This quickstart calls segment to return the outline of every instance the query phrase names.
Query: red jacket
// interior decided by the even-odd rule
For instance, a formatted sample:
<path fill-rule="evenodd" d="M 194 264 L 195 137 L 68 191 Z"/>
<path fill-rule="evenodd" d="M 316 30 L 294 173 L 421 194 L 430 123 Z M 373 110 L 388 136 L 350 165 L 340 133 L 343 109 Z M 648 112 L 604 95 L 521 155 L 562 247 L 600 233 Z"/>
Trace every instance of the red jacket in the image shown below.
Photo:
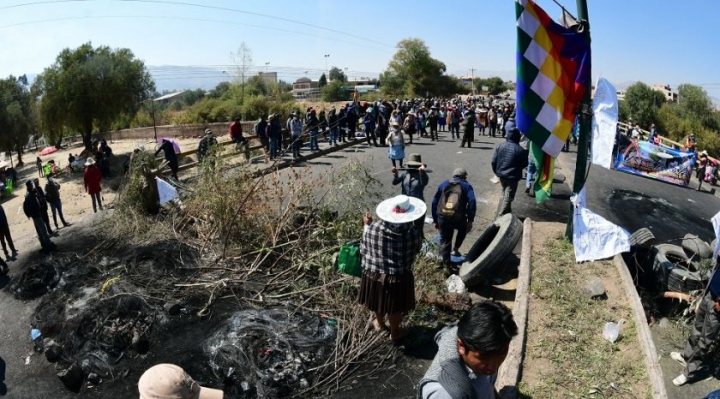
<path fill-rule="evenodd" d="M 241 123 L 236 122 L 232 122 L 229 127 L 229 133 L 232 139 L 233 138 L 243 138 L 243 133 Z"/>
<path fill-rule="evenodd" d="M 83 178 L 86 191 L 90 194 L 95 194 L 101 192 L 101 187 L 100 183 L 102 179 L 102 174 L 98 167 L 94 165 L 86 167 Z"/>

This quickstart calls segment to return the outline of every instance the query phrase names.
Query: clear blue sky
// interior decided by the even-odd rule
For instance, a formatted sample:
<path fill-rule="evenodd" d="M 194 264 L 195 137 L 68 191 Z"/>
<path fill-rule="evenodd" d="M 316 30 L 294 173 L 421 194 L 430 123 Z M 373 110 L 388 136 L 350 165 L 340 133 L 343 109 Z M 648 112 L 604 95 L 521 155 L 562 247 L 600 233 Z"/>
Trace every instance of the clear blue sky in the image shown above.
<path fill-rule="evenodd" d="M 53 62 L 59 51 L 90 41 L 95 45 L 129 48 L 149 66 L 211 65 L 232 72 L 232 54 L 243 41 L 253 51 L 255 70 L 278 71 L 281 78 L 291 81 L 304 75 L 317 79 L 327 64 L 347 69 L 350 77 L 378 76 L 394 53 L 394 45 L 403 38 L 418 37 L 427 43 L 433 56 L 447 64 L 449 74 L 466 75 L 474 67 L 476 76 L 498 75 L 507 79 L 514 78 L 515 58 L 515 28 L 514 0 L 416 2 L 367 0 L 354 2 L 323 0 L 267 0 L 263 1 L 185 0 L 205 7 L 179 5 L 177 0 L 155 1 L 111 1 L 107 0 L 65 1 L 0 0 L 0 76 L 38 73 Z M 588 0 L 593 44 L 593 77 L 603 76 L 620 86 L 630 81 L 671 84 L 674 88 L 681 83 L 701 84 L 713 97 L 720 98 L 719 47 L 713 35 L 720 10 L 720 2 L 712 0 L 696 1 Z M 560 8 L 550 0 L 537 0 L 552 17 L 560 16 Z M 165 68 L 156 74 L 158 79 L 182 78 L 184 73 Z M 575 15 L 575 1 L 560 1 Z M 277 19 L 242 12 L 273 16 Z"/>

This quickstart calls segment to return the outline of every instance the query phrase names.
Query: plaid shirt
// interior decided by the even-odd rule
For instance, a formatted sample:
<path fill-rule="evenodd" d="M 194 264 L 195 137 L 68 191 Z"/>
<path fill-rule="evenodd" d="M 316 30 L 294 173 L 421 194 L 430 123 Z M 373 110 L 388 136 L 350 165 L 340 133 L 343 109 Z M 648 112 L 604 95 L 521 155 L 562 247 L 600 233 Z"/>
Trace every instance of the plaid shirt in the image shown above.
<path fill-rule="evenodd" d="M 363 268 L 370 272 L 378 272 L 388 274 L 401 274 L 410 273 L 414 259 L 420 247 L 422 240 L 422 236 L 412 223 L 405 223 L 400 225 L 389 223 L 380 220 L 372 223 L 365 230 L 361 243 L 361 256 Z"/>

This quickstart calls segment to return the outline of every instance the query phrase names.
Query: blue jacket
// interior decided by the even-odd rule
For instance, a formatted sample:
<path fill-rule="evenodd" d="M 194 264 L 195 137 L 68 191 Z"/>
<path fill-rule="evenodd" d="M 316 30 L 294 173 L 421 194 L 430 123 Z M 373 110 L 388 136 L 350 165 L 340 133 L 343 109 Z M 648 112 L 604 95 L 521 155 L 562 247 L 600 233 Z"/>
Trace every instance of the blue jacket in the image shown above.
<path fill-rule="evenodd" d="M 460 182 L 462 189 L 463 195 L 465 195 L 467 200 L 467 206 L 466 213 L 467 221 L 471 223 L 473 222 L 476 215 L 476 200 L 473 187 L 466 181 L 457 177 L 453 177 L 453 182 Z M 450 184 L 451 180 L 447 180 L 441 183 L 433 199 L 431 210 L 434 223 L 438 223 L 438 218 L 437 207 L 440 199 L 445 188 Z"/>
<path fill-rule="evenodd" d="M 492 169 L 496 176 L 501 178 L 518 180 L 522 179 L 522 171 L 528 164 L 528 153 L 519 144 L 520 134 L 517 129 L 513 129 L 506 134 L 507 141 L 498 145 L 491 161 Z"/>

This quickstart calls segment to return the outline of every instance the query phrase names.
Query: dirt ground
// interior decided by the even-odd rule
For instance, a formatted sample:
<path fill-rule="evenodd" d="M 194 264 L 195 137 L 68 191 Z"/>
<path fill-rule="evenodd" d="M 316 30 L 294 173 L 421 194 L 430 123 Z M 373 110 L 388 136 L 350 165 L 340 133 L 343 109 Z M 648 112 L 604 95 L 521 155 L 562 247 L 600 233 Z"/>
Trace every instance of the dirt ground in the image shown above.
<path fill-rule="evenodd" d="M 604 261 L 581 264 L 575 264 L 571 245 L 558 239 L 564 233 L 565 225 L 560 223 L 537 223 L 533 225 L 533 247 L 531 292 L 525 360 L 522 366 L 521 392 L 534 399 L 565 397 L 626 397 L 645 398 L 648 394 L 647 377 L 630 307 L 615 267 L 611 261 Z M 594 279 L 600 279 L 606 290 L 607 299 L 591 299 L 583 293 L 584 286 Z M 624 319 L 619 338 L 614 344 L 603 338 L 603 328 L 606 322 L 617 322 Z"/>
<path fill-rule="evenodd" d="M 30 245 L 37 245 L 37 238 L 32 222 L 24 214 L 22 208 L 25 191 L 24 184 L 26 180 L 40 177 L 34 163 L 39 152 L 30 152 L 23 155 L 24 166 L 17 168 L 18 174 L 17 186 L 13 193 L 0 202 L 7 215 L 12 237 L 16 247 L 21 252 Z M 68 157 L 70 153 L 77 155 L 82 149 L 79 144 L 70 148 L 62 149 L 52 154 L 40 157 L 44 164 L 52 159 L 64 172 L 55 178 L 61 185 L 60 192 L 65 219 L 70 223 L 77 222 L 92 212 L 92 205 L 90 197 L 84 190 L 82 172 L 71 173 L 67 171 Z M 102 181 L 102 194 L 104 203 L 111 207 L 117 196 L 117 190 L 123 170 L 123 163 L 128 155 L 134 148 L 141 146 L 148 150 L 153 150 L 156 146 L 153 140 L 129 140 L 109 142 L 115 156 L 110 159 L 111 164 L 112 178 Z M 197 144 L 198 139 L 177 139 L 183 151 L 195 148 Z M 58 234 L 62 235 L 64 229 L 58 219 L 60 227 Z M 46 178 L 40 178 L 43 188 L 46 182 Z M 13 156 L 13 162 L 17 164 L 17 156 Z M 10 164 L 10 158 L 5 160 Z M 10 265 L 12 270 L 12 261 Z"/>

